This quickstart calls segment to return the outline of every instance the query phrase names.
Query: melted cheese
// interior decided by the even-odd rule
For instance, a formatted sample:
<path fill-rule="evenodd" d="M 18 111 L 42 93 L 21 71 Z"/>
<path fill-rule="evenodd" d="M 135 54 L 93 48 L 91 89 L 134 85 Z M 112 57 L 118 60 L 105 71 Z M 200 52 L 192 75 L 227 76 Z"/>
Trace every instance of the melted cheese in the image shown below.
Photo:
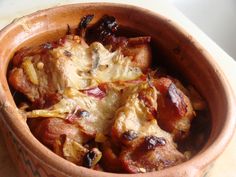
<path fill-rule="evenodd" d="M 119 86 L 113 82 L 119 81 L 121 82 L 138 79 L 143 75 L 140 68 L 132 66 L 131 59 L 123 56 L 119 50 L 112 52 L 108 51 L 101 43 L 95 42 L 88 46 L 83 43 L 80 38 L 76 37 L 76 40 L 70 36 L 63 45 L 50 51 L 50 61 L 55 63 L 54 64 L 58 74 L 54 76 L 53 82 L 59 82 L 59 86 L 64 97 L 56 104 L 47 109 L 35 110 L 27 113 L 27 116 L 32 118 L 36 117 L 53 117 L 65 119 L 77 108 L 87 111 L 90 115 L 75 120 L 75 122 L 81 129 L 84 133 L 89 135 L 94 136 L 98 133 L 108 135 L 112 126 L 117 130 L 119 135 L 128 130 L 133 130 L 144 136 L 153 134 L 158 135 L 164 134 L 164 136 L 168 137 L 168 135 L 158 127 L 156 120 L 152 116 L 152 120 L 148 120 L 151 116 L 147 106 L 144 105 L 143 101 L 138 98 L 138 93 L 143 90 L 147 90 L 151 86 L 145 82 L 140 84 L 134 83 L 130 83 Z M 78 90 L 96 86 L 101 83 L 109 83 L 105 98 L 99 99 L 81 92 Z M 157 91 L 154 87 L 150 89 L 145 94 L 150 97 L 152 104 L 156 110 L 157 107 Z"/>
<path fill-rule="evenodd" d="M 43 117 L 55 117 L 65 119 L 69 113 L 73 112 L 78 105 L 81 110 L 85 110 L 89 112 L 89 116 L 81 119 L 76 120 L 76 124 L 77 124 L 82 128 L 84 132 L 91 135 L 95 135 L 97 133 L 108 134 L 111 127 L 114 121 L 114 115 L 115 111 L 119 108 L 120 104 L 119 94 L 119 90 L 113 89 L 109 89 L 106 96 L 102 100 L 87 95 L 80 92 L 74 89 L 70 88 L 64 92 L 64 98 L 60 100 L 61 101 L 47 109 L 40 109 L 31 111 L 27 113 L 27 116 L 32 118 Z"/>
<path fill-rule="evenodd" d="M 101 43 L 97 42 L 92 43 L 90 46 L 85 45 L 81 42 L 77 40 L 71 40 L 70 38 L 66 40 L 64 45 L 56 48 L 51 51 L 51 57 L 55 60 L 58 71 L 58 77 L 62 79 L 64 82 L 65 87 L 70 87 L 78 89 L 82 89 L 88 87 L 94 86 L 104 82 L 111 82 L 123 80 L 131 80 L 139 78 L 142 74 L 142 70 L 137 67 L 131 66 L 131 59 L 127 57 L 124 57 L 120 51 L 111 52 L 106 49 Z M 65 56 L 65 51 L 70 52 L 70 56 Z"/>
<path fill-rule="evenodd" d="M 144 91 L 146 96 L 155 95 L 152 97 L 150 97 L 152 104 L 156 110 L 157 106 L 156 101 L 158 93 L 156 89 L 154 88 L 148 89 L 148 84 L 141 84 L 126 89 L 124 92 L 126 94 L 124 94 L 122 99 L 125 100 L 125 104 L 118 110 L 117 111 L 115 117 L 115 122 L 112 128 L 118 138 L 120 138 L 124 132 L 126 132 L 131 130 L 137 133 L 139 137 L 149 136 L 150 135 L 154 135 L 158 137 L 166 137 L 164 138 L 170 141 L 172 139 L 171 138 L 170 134 L 162 130 L 158 125 L 156 120 L 146 106 L 143 101 L 138 98 L 138 93 L 140 93 L 140 91 Z"/>

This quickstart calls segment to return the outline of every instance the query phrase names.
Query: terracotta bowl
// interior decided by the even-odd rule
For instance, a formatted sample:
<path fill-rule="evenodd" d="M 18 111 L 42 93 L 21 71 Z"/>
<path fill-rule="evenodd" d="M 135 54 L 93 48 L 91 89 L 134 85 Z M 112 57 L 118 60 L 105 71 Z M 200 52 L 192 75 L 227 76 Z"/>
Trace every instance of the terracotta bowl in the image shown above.
<path fill-rule="evenodd" d="M 0 33 L 0 87 L 1 125 L 6 142 L 11 155 L 19 170 L 20 176 L 57 177 L 73 176 L 82 177 L 90 177 L 94 176 L 101 177 L 159 177 L 189 177 L 202 176 L 206 174 L 208 169 L 212 163 L 225 148 L 232 135 L 235 123 L 235 102 L 232 91 L 229 84 L 220 67 L 216 65 L 215 59 L 210 56 L 201 45 L 174 22 L 160 15 L 141 8 L 127 5 L 107 3 L 89 3 L 87 4 L 78 4 L 62 6 L 40 11 L 16 20 L 6 27 Z M 77 166 L 67 161 L 53 153 L 40 143 L 31 133 L 24 119 L 18 111 L 9 88 L 6 76 L 7 68 L 10 60 L 16 50 L 23 46 L 39 44 L 48 41 L 59 38 L 65 34 L 68 23 L 72 28 L 76 27 L 82 16 L 95 13 L 95 21 L 105 14 L 114 15 L 117 19 L 119 24 L 145 34 L 151 35 L 153 44 L 157 50 L 163 57 L 154 58 L 154 63 L 164 59 L 168 65 L 180 72 L 190 83 L 196 87 L 207 101 L 211 116 L 211 133 L 205 145 L 198 154 L 186 162 L 181 164 L 158 172 L 154 172 L 143 174 L 114 174 L 92 170 Z"/>

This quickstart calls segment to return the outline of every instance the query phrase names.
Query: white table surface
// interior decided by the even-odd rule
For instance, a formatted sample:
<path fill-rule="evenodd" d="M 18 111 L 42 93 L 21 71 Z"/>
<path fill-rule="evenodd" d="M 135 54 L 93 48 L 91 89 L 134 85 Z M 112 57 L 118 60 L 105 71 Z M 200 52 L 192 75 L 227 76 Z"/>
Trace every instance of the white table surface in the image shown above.
<path fill-rule="evenodd" d="M 103 0 L 103 2 L 117 2 L 136 5 L 155 11 L 177 22 L 189 33 L 215 58 L 217 62 L 223 69 L 236 94 L 236 62 L 195 25 L 188 19 L 178 10 L 172 5 L 168 1 L 162 0 Z M 0 29 L 10 23 L 13 19 L 18 18 L 22 16 L 45 8 L 66 4 L 80 2 L 89 2 L 85 0 L 43 0 L 0 0 Z M 236 132 L 234 137 L 225 151 L 217 160 L 214 165 L 209 174 L 210 177 L 236 177 L 236 168 L 235 164 L 236 160 Z M 15 168 L 8 156 L 7 151 L 0 133 L 0 176 L 5 177 L 13 177 L 17 176 Z M 98 2 L 95 0 L 90 0 L 90 2 Z"/>
<path fill-rule="evenodd" d="M 236 13 L 236 0 L 167 0 L 172 3 L 182 12 L 203 31 L 212 39 L 224 50 L 232 57 L 236 60 L 236 52 L 235 48 L 236 38 L 235 34 L 236 28 L 236 19 L 235 21 Z"/>

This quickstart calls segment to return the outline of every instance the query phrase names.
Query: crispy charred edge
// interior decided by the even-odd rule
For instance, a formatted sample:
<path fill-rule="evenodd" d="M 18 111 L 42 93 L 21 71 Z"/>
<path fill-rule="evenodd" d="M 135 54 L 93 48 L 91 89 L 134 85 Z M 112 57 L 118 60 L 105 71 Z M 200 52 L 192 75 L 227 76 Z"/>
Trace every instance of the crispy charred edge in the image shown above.
<path fill-rule="evenodd" d="M 160 137 L 158 137 L 151 135 L 152 136 L 147 136 L 145 137 L 143 142 L 141 146 L 141 148 L 145 151 L 154 150 L 156 147 L 160 146 L 164 146 L 166 144 L 166 140 L 164 138 Z"/>
<path fill-rule="evenodd" d="M 86 29 L 90 22 L 93 20 L 94 16 L 93 14 L 88 14 L 90 15 L 87 15 L 83 17 L 82 18 L 78 26 L 77 30 L 77 34 L 84 38 L 86 34 Z"/>
<path fill-rule="evenodd" d="M 159 170 L 175 165 L 181 162 L 185 161 L 185 159 L 183 155 L 176 150 L 172 149 L 176 151 L 175 157 L 171 160 L 166 158 L 166 162 L 163 158 L 163 152 L 165 155 L 165 148 L 170 148 L 170 146 L 169 142 L 164 139 L 163 137 L 159 137 L 151 135 L 140 138 L 131 146 L 123 148 L 119 158 L 123 168 L 125 172 L 126 171 L 130 173 L 142 173 Z M 151 157 L 149 156 L 145 156 L 146 153 L 152 153 Z M 160 157 L 156 155 L 160 153 Z"/>
<path fill-rule="evenodd" d="M 168 78 L 163 77 L 153 82 L 155 83 L 154 84 L 157 89 L 160 93 L 159 97 L 158 98 L 158 114 L 157 119 L 159 124 L 161 128 L 168 132 L 172 134 L 175 141 L 178 141 L 182 139 L 185 139 L 189 134 L 191 123 L 195 115 L 195 113 L 192 107 L 192 104 L 188 97 L 180 90 L 179 90 L 173 82 L 173 81 Z"/>
<path fill-rule="evenodd" d="M 176 114 L 180 116 L 183 116 L 187 111 L 187 106 L 185 102 L 183 96 L 184 98 L 184 93 L 181 92 L 169 78 L 163 77 L 159 79 L 155 79 L 153 83 L 154 85 L 157 89 L 163 96 L 165 98 L 172 104 L 175 109 Z"/>
<path fill-rule="evenodd" d="M 78 30 L 85 29 L 90 22 L 91 22 L 94 17 L 94 15 L 87 15 L 82 18 L 80 24 L 79 22 Z"/>
<path fill-rule="evenodd" d="M 122 47 L 138 45 L 150 43 L 151 39 L 151 36 L 147 36 L 128 38 L 122 36 L 117 38 L 116 33 L 118 30 L 119 26 L 117 22 L 115 17 L 107 15 L 105 15 L 93 25 L 90 27 L 88 27 L 89 23 L 93 20 L 94 16 L 93 14 L 90 14 L 83 17 L 82 18 L 78 26 L 77 30 L 77 34 L 86 39 L 90 42 L 94 41 L 98 41 L 104 44 L 105 45 L 112 45 L 113 49 L 114 50 L 120 47 Z"/>
<path fill-rule="evenodd" d="M 97 148 L 93 148 L 87 152 L 84 157 L 83 162 L 83 166 L 88 167 L 86 168 L 91 168 L 95 166 L 100 160 L 102 156 L 102 154 Z"/>
<path fill-rule="evenodd" d="M 71 28 L 69 24 L 67 24 L 67 30 L 66 35 L 68 35 L 72 34 Z"/>
<path fill-rule="evenodd" d="M 85 37 L 88 41 L 98 41 L 102 43 L 104 43 L 108 37 L 115 34 L 118 29 L 118 25 L 116 21 L 115 17 L 107 15 L 104 15 L 101 19 L 96 22 L 93 26 L 87 29 Z"/>
<path fill-rule="evenodd" d="M 79 29 L 79 33 L 78 34 L 86 38 L 86 40 L 90 42 L 94 41 L 98 41 L 105 45 L 110 45 L 112 46 L 112 50 L 115 50 L 119 48 L 130 47 L 137 45 L 140 45 L 150 43 L 151 39 L 151 37 L 150 36 L 146 36 L 129 38 L 122 36 L 116 36 L 116 32 L 118 31 L 119 26 L 115 18 L 116 17 L 105 15 L 96 23 L 92 26 L 87 29 L 87 24 L 91 21 L 92 15 L 88 15 L 88 16 L 83 17 L 78 28 Z M 84 31 L 86 28 L 86 35 L 81 35 L 82 28 Z"/>
<path fill-rule="evenodd" d="M 138 137 L 138 133 L 132 130 L 129 130 L 125 132 L 122 134 L 122 140 L 127 141 L 132 141 Z"/>

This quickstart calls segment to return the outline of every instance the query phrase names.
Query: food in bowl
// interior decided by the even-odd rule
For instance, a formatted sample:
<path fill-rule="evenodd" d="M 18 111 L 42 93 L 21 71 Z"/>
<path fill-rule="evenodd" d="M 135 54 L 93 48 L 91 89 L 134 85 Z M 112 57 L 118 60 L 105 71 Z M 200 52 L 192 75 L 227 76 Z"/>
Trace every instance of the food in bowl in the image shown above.
<path fill-rule="evenodd" d="M 60 156 L 78 165 L 97 170 L 121 173 L 140 173 L 156 171 L 179 164 L 189 159 L 202 146 L 207 135 L 204 128 L 210 126 L 206 122 L 207 104 L 193 86 L 185 86 L 175 77 L 151 65 L 153 56 L 150 36 L 119 36 L 119 30 L 118 25 L 114 17 L 106 15 L 93 25 L 89 25 L 94 15 L 87 15 L 82 18 L 77 29 L 71 30 L 69 24 L 67 33 L 64 37 L 52 42 L 48 42 L 38 46 L 23 48 L 16 52 L 12 60 L 12 65 L 9 69 L 8 81 L 16 95 L 15 101 L 24 116 L 34 136 L 47 147 Z M 202 130 L 195 127 L 204 125 Z"/>

